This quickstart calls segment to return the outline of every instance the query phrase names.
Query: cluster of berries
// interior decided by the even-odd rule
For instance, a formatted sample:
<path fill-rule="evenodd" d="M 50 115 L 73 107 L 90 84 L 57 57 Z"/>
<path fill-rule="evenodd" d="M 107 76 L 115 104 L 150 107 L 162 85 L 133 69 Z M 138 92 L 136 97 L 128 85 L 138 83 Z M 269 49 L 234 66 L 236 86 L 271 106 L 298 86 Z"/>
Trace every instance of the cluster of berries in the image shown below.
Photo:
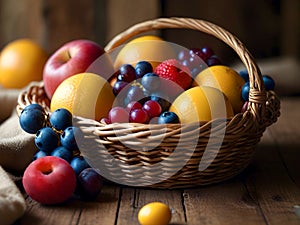
<path fill-rule="evenodd" d="M 179 52 L 178 57 L 179 62 L 184 66 L 188 67 L 190 70 L 192 77 L 196 77 L 200 72 L 208 66 L 208 67 L 216 65 L 221 65 L 222 63 L 220 59 L 211 48 L 207 47 L 201 47 L 203 48 L 198 48 L 184 49 Z"/>
<path fill-rule="evenodd" d="M 179 121 L 178 116 L 172 112 L 167 112 L 173 99 L 178 95 L 180 91 L 188 88 L 191 84 L 191 77 L 182 68 L 181 70 L 176 59 L 172 60 L 167 60 L 158 65 L 154 71 L 150 62 L 144 61 L 140 61 L 134 66 L 130 64 L 123 64 L 116 73 L 116 81 L 113 86 L 113 91 L 117 100 L 117 104 L 110 111 L 107 118 L 102 119 L 106 123 L 124 122 L 149 123 L 178 123 Z M 176 88 L 170 88 L 170 84 L 174 86 L 174 81 Z"/>
<path fill-rule="evenodd" d="M 248 71 L 244 70 L 239 71 L 239 73 L 243 78 L 245 80 L 245 84 L 243 85 L 241 93 L 241 98 L 242 96 L 243 101 L 247 103 L 249 100 L 250 84 L 249 80 L 249 76 Z M 266 89 L 266 91 L 274 90 L 275 88 L 275 82 L 271 76 L 267 75 L 262 75 L 262 77 L 265 89 Z"/>
<path fill-rule="evenodd" d="M 76 140 L 83 138 L 83 134 L 78 127 L 72 126 L 73 120 L 72 114 L 67 110 L 63 108 L 58 109 L 50 115 L 46 112 L 42 106 L 38 104 L 30 104 L 23 109 L 20 115 L 19 120 L 21 128 L 26 132 L 31 134 L 35 134 L 35 145 L 37 146 L 38 150 L 34 156 L 33 160 L 47 156 L 53 156 L 61 158 L 68 162 L 73 169 L 78 179 L 78 185 L 77 189 L 79 194 L 83 197 L 92 197 L 97 193 L 99 193 L 102 187 L 102 182 L 103 178 L 95 171 L 91 168 L 84 158 L 81 155 Z M 94 186 L 91 189 L 90 186 Z"/>
<path fill-rule="evenodd" d="M 118 105 L 113 107 L 109 113 L 108 117 L 101 120 L 107 123 L 121 122 L 154 123 L 178 123 L 180 118 L 174 113 L 168 111 L 171 103 L 179 94 L 191 87 L 194 77 L 206 67 L 202 64 L 208 63 L 209 66 L 221 64 L 218 58 L 210 48 L 205 47 L 203 48 L 195 48 L 188 50 L 186 49 L 179 52 L 177 59 L 169 59 L 161 62 L 154 70 L 151 63 L 146 61 L 140 61 L 134 66 L 130 64 L 125 64 L 121 66 L 114 76 L 117 79 L 113 86 L 113 91 L 117 99 Z"/>

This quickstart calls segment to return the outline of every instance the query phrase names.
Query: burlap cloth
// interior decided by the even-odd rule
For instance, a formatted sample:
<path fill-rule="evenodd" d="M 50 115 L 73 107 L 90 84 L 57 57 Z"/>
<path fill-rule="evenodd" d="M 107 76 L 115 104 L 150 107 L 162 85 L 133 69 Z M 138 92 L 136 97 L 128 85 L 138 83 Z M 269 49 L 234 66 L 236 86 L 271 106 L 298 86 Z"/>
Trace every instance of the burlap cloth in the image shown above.
<path fill-rule="evenodd" d="M 20 190 L 16 184 L 16 176 L 21 176 L 23 171 L 30 162 L 36 150 L 34 143 L 34 135 L 28 134 L 21 129 L 19 125 L 18 117 L 15 110 L 18 95 L 21 90 L 7 90 L 0 88 L 0 225 L 10 225 L 23 215 L 26 209 L 26 205 L 25 200 Z"/>

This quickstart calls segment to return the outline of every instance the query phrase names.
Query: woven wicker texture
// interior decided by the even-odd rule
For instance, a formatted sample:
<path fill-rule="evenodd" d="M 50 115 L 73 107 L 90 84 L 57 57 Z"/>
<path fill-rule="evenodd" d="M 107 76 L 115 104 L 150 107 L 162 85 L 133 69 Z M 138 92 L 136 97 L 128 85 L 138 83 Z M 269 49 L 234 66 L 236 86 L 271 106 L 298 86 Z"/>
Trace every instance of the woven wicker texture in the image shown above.
<path fill-rule="evenodd" d="M 146 186 L 158 188 L 183 188 L 210 184 L 226 180 L 240 173 L 250 162 L 256 147 L 266 128 L 276 121 L 280 114 L 280 103 L 274 91 L 265 92 L 260 71 L 253 58 L 244 45 L 231 33 L 216 25 L 206 21 L 188 18 L 160 18 L 154 20 L 146 21 L 133 26 L 118 35 L 106 45 L 105 51 L 109 51 L 122 44 L 137 34 L 156 29 L 191 29 L 201 31 L 217 38 L 229 46 L 236 52 L 248 71 L 250 80 L 250 86 L 249 103 L 247 111 L 236 115 L 230 119 L 219 119 L 189 124 L 173 124 L 167 125 L 130 123 L 118 124 L 104 124 L 93 120 L 77 117 L 74 123 L 84 131 L 86 137 L 79 143 L 81 152 L 87 159 L 92 166 L 96 167 L 109 179 L 118 183 L 131 186 Z M 27 105 L 31 103 L 39 103 L 49 110 L 49 101 L 46 96 L 43 87 L 43 83 L 33 85 L 26 91 L 20 94 L 17 108 L 18 114 Z"/>

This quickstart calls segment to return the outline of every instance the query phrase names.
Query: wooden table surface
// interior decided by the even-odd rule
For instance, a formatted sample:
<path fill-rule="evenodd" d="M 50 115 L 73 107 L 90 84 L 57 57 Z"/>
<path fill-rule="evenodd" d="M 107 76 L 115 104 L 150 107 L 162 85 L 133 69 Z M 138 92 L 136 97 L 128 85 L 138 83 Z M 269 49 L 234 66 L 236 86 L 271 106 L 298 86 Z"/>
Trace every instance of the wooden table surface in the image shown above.
<path fill-rule="evenodd" d="M 197 188 L 177 190 L 157 190 L 122 187 L 114 185 L 106 185 L 97 200 L 93 202 L 87 202 L 76 200 L 72 200 L 60 206 L 43 206 L 26 197 L 28 206 L 26 214 L 14 225 L 130 225 L 138 224 L 137 217 L 138 211 L 144 204 L 154 201 L 162 201 L 169 205 L 173 211 L 171 225 L 179 225 L 186 224 L 193 225 L 208 224 L 212 225 L 269 224 L 287 225 L 300 224 L 300 106 L 300 97 L 281 98 L 281 116 L 277 123 L 267 129 L 258 147 L 252 163 L 240 175 L 223 183 Z"/>

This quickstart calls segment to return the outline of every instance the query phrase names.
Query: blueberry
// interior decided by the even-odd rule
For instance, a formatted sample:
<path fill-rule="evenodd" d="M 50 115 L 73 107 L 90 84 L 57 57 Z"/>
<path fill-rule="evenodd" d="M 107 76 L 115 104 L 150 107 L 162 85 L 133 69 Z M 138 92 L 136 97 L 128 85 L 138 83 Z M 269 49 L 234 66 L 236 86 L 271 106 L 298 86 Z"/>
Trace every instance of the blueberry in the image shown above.
<path fill-rule="evenodd" d="M 76 140 L 79 141 L 82 136 L 81 130 L 77 127 L 71 127 L 73 126 L 66 128 L 61 135 L 60 139 L 61 143 L 61 145 L 69 149 L 70 150 L 78 150 L 78 146 Z"/>
<path fill-rule="evenodd" d="M 271 77 L 267 75 L 264 75 L 262 76 L 265 88 L 267 91 L 272 90 L 274 90 L 275 86 L 275 82 Z"/>
<path fill-rule="evenodd" d="M 58 146 L 58 147 L 54 149 L 51 153 L 51 156 L 55 156 L 63 159 L 67 161 L 68 162 L 70 162 L 72 158 L 73 154 L 71 153 L 73 152 L 68 149 L 62 146 Z"/>
<path fill-rule="evenodd" d="M 50 122 L 53 127 L 57 130 L 60 131 L 65 129 L 70 126 L 72 126 L 72 120 L 73 118 L 71 112 L 66 109 L 62 108 L 59 108 L 52 113 L 50 117 Z"/>
<path fill-rule="evenodd" d="M 243 86 L 242 88 L 241 95 L 244 102 L 248 101 L 249 99 L 250 86 L 249 82 L 246 82 Z"/>
<path fill-rule="evenodd" d="M 75 172 L 77 176 L 85 169 L 90 167 L 86 161 L 82 156 L 77 156 L 73 157 L 73 158 L 70 163 L 71 166 Z"/>
<path fill-rule="evenodd" d="M 240 72 L 239 70 L 239 75 L 246 81 L 244 82 L 249 82 L 249 75 L 247 70 L 241 70 Z"/>
<path fill-rule="evenodd" d="M 92 168 L 86 168 L 79 174 L 78 179 L 78 189 L 80 196 L 84 198 L 85 199 L 91 200 L 96 198 L 99 194 L 100 193 L 103 186 L 103 177 L 99 174 L 98 174 L 96 170 Z"/>
<path fill-rule="evenodd" d="M 37 131 L 35 139 L 35 143 L 36 145 L 39 149 L 40 150 L 47 152 L 51 152 L 53 150 L 58 146 L 59 142 L 59 138 L 58 134 L 51 128 L 49 127 L 45 127 Z"/>
<path fill-rule="evenodd" d="M 21 127 L 25 132 L 29 133 L 34 134 L 43 127 L 45 126 L 46 122 L 46 113 L 42 106 L 41 106 L 38 104 L 30 104 L 23 109 L 20 115 L 19 122 Z"/>
<path fill-rule="evenodd" d="M 146 90 L 151 92 L 154 91 L 158 90 L 160 86 L 160 79 L 158 75 L 154 73 L 148 73 L 146 74 L 142 77 L 141 82 L 142 85 Z"/>
<path fill-rule="evenodd" d="M 158 124 L 177 123 L 179 123 L 179 119 L 177 115 L 173 112 L 166 111 L 164 112 L 159 116 L 158 120 Z"/>
<path fill-rule="evenodd" d="M 161 96 L 159 93 L 155 93 L 150 96 L 150 100 L 151 100 L 155 101 L 159 103 L 162 109 L 162 112 L 167 111 L 171 105 L 171 103 L 166 99 L 162 97 Z"/>
<path fill-rule="evenodd" d="M 136 64 L 135 69 L 136 73 L 136 77 L 137 79 L 142 78 L 145 74 L 153 72 L 153 68 L 151 64 L 152 63 L 150 63 L 146 61 L 140 61 Z"/>
<path fill-rule="evenodd" d="M 36 155 L 34 155 L 32 160 L 34 161 L 35 160 L 39 158 L 46 157 L 44 156 L 49 156 L 49 153 L 44 151 L 39 150 L 39 151 L 34 154 Z"/>

